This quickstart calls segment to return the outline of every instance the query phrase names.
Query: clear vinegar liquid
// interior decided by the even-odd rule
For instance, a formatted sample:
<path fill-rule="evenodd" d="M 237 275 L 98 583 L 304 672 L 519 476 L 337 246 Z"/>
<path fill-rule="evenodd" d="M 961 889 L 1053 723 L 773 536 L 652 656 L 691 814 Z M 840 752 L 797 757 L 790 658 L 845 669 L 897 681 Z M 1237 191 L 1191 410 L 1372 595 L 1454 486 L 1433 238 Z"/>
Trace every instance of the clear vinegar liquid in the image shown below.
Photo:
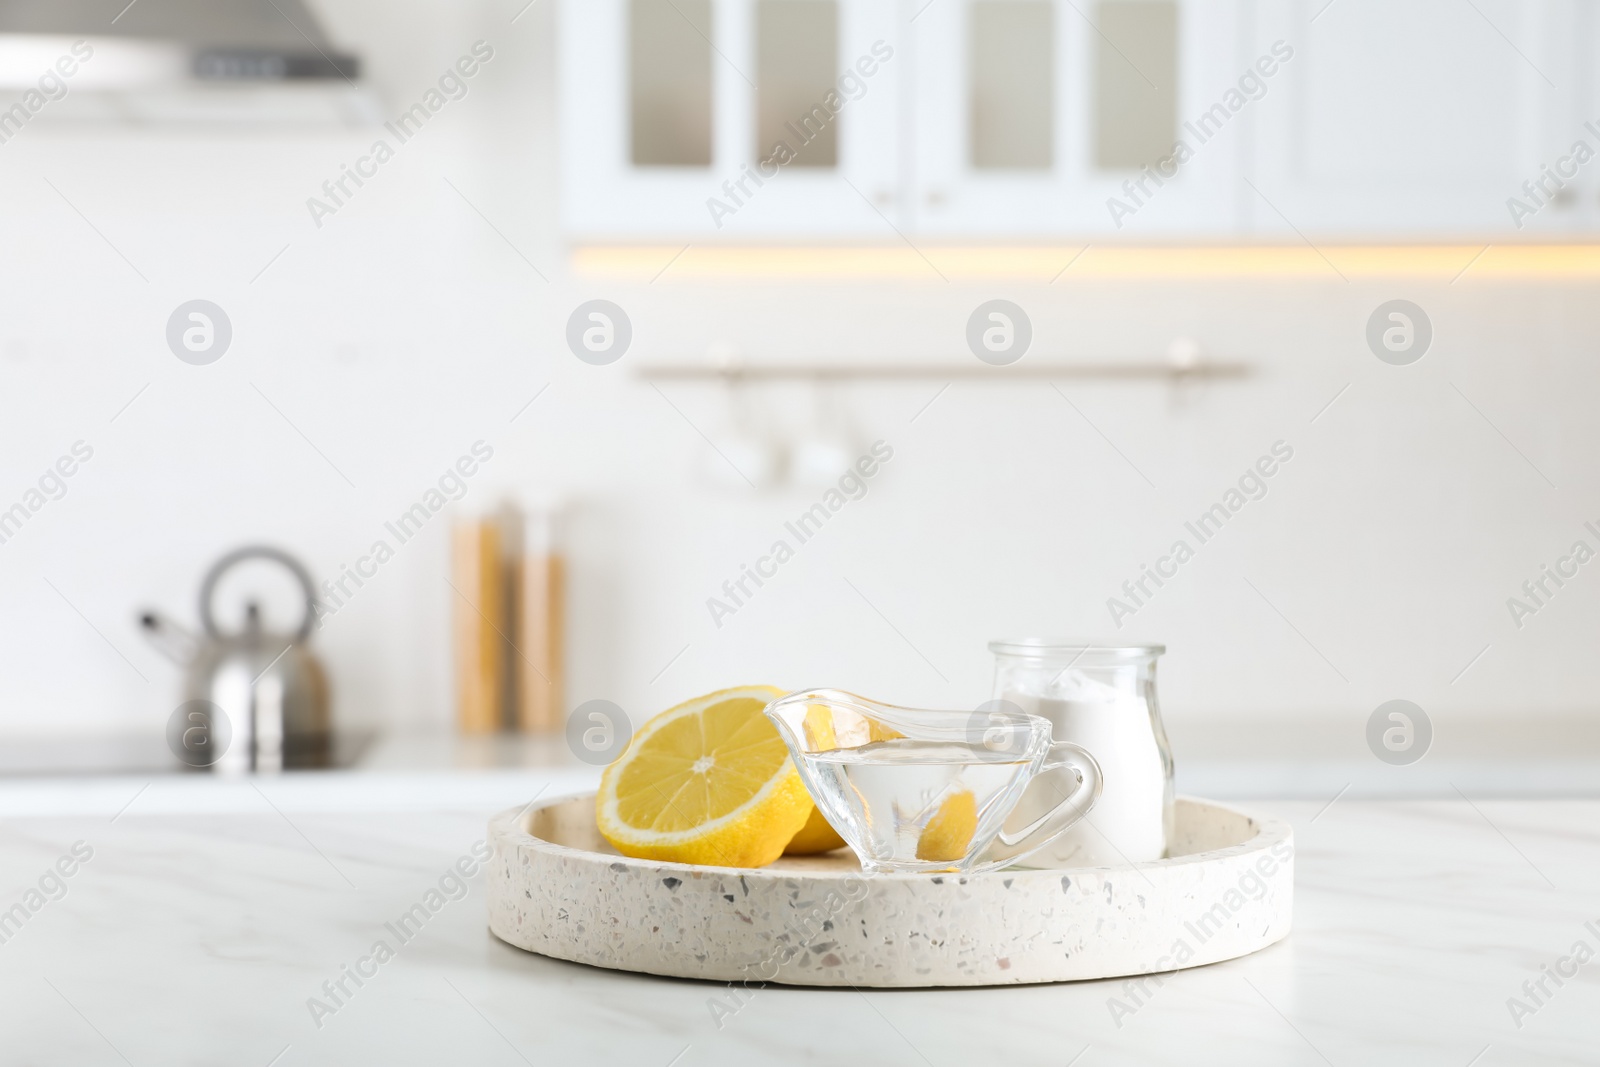
<path fill-rule="evenodd" d="M 970 792 L 977 814 L 972 843 L 983 844 L 997 831 L 1012 802 L 1011 790 L 1024 784 L 1022 776 L 1030 761 L 1012 753 L 988 751 L 969 745 L 902 738 L 869 743 L 860 747 L 807 754 L 806 759 L 817 770 L 825 796 L 816 798 L 826 811 L 851 810 L 866 839 L 852 842 L 867 853 L 862 860 L 919 864 L 918 847 L 926 827 L 953 795 Z"/>

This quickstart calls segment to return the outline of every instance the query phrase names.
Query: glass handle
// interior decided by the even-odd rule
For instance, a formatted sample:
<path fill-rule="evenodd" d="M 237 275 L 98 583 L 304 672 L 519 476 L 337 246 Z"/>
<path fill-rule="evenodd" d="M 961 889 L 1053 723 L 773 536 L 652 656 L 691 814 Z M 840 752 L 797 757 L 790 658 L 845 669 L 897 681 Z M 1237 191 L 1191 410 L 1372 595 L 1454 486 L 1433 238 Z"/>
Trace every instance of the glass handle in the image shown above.
<path fill-rule="evenodd" d="M 1087 815 L 1102 794 L 1103 778 L 1099 764 L 1089 752 L 1074 744 L 1060 742 L 1052 745 L 1045 761 L 1029 783 L 995 839 L 985 851 L 982 861 L 970 869 L 974 872 L 996 869 L 1010 864 L 1043 846 Z"/>

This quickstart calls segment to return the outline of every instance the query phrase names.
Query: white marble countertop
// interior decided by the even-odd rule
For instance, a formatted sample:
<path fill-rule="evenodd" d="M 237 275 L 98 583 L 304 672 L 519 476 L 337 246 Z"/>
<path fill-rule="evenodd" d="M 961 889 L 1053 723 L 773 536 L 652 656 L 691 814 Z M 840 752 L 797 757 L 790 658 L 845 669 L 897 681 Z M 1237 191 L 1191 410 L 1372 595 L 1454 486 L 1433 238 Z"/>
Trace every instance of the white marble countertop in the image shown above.
<path fill-rule="evenodd" d="M 651 1065 L 865 1062 L 878 1065 L 1107 1064 L 1434 1065 L 1593 1064 L 1600 1060 L 1600 957 L 1532 997 L 1522 987 L 1569 958 L 1578 942 L 1600 951 L 1600 800 L 1436 800 L 1251 802 L 1294 823 L 1298 847 L 1295 931 L 1286 941 L 1248 958 L 1166 976 L 1139 993 L 1120 981 L 966 990 L 865 992 L 767 987 L 739 1001 L 723 986 L 602 971 L 530 955 L 497 942 L 486 930 L 481 874 L 459 895 L 449 879 L 440 910 L 403 946 L 385 926 L 427 895 L 484 834 L 486 816 L 501 806 L 583 787 L 588 770 L 565 772 L 303 775 L 252 784 L 194 778 L 0 782 L 0 913 L 20 902 L 39 905 L 0 945 L 0 1063 L 182 1065 L 629 1063 Z M 320 1020 L 307 1004 L 382 939 L 400 947 Z M 1516 996 L 1532 1010 L 1515 1020 L 1507 1001 Z"/>

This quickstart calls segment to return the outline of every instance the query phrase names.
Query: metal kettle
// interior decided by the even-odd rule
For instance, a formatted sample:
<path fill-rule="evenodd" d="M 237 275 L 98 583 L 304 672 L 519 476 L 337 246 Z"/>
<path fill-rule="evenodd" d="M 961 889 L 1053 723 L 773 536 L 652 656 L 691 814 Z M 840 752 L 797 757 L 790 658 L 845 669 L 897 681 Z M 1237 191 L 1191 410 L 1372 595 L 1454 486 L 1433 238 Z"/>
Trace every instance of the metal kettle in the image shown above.
<path fill-rule="evenodd" d="M 182 704 L 173 714 L 168 730 L 169 745 L 184 764 L 224 774 L 271 773 L 290 768 L 330 766 L 332 739 L 329 694 L 325 671 L 307 643 L 317 619 L 315 590 L 307 570 L 291 555 L 269 546 L 249 546 L 232 551 L 213 564 L 203 580 L 198 603 L 203 631 L 198 637 L 153 610 L 141 615 L 141 625 L 156 646 L 186 670 Z M 264 631 L 258 604 L 248 602 L 243 628 L 225 633 L 217 623 L 212 602 L 217 585 L 226 572 L 247 559 L 268 559 L 281 565 L 295 577 L 303 593 L 304 615 L 296 633 Z"/>

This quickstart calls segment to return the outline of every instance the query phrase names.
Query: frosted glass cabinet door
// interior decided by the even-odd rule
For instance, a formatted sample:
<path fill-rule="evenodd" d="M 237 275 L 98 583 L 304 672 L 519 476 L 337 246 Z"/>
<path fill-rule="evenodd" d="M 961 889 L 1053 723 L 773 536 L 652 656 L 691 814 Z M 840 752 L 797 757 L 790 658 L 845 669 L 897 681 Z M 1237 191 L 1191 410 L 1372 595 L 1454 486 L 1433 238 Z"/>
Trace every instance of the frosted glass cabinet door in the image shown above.
<path fill-rule="evenodd" d="M 1231 234 L 1238 223 L 1241 162 L 1248 143 L 1241 108 L 1204 118 L 1236 88 L 1244 66 L 1239 0 L 940 0 L 918 13 L 911 27 L 915 45 L 913 218 L 919 232 L 954 236 L 1112 234 L 1134 238 Z"/>
<path fill-rule="evenodd" d="M 866 236 L 889 230 L 883 214 L 895 209 L 900 69 L 908 60 L 895 31 L 894 5 L 880 0 L 564 0 L 559 19 L 561 157 L 564 226 L 574 238 L 733 239 L 779 236 Z"/>
<path fill-rule="evenodd" d="M 1507 201 L 1540 175 L 1540 162 L 1556 163 L 1575 139 L 1585 137 L 1599 150 L 1597 136 L 1584 130 L 1578 107 L 1594 40 L 1578 43 L 1572 36 L 1588 4 L 1562 0 L 1334 0 L 1291 0 L 1257 4 L 1253 49 L 1264 50 L 1275 40 L 1285 40 L 1294 50 L 1258 107 L 1262 121 L 1249 220 L 1253 232 L 1350 240 L 1514 236 L 1570 231 L 1580 217 L 1574 192 L 1539 210 L 1514 218 Z"/>

